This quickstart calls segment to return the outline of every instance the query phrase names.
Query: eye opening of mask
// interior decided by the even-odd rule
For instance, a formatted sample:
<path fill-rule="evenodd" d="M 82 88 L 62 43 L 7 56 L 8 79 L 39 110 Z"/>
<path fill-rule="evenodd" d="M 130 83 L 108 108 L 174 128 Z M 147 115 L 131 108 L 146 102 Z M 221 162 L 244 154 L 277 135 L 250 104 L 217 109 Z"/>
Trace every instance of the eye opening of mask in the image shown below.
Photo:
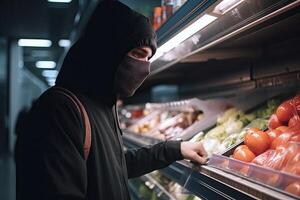
<path fill-rule="evenodd" d="M 135 59 L 143 61 L 147 61 L 151 58 L 152 54 L 152 49 L 150 47 L 146 46 L 141 46 L 143 47 L 138 47 L 133 49 L 127 53 L 127 55 Z"/>

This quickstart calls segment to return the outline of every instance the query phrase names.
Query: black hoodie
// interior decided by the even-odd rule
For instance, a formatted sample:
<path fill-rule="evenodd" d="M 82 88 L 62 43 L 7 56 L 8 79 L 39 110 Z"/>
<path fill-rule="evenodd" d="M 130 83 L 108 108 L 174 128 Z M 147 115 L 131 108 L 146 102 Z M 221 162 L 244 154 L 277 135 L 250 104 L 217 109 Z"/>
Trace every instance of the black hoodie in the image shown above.
<path fill-rule="evenodd" d="M 116 69 L 128 51 L 136 47 L 145 46 L 150 46 L 155 53 L 156 48 L 155 35 L 147 18 L 133 11 L 126 6 L 118 2 L 99 3 L 90 20 L 83 35 L 70 50 L 65 59 L 57 80 L 57 85 L 66 88 L 76 94 L 86 108 L 90 120 L 92 131 L 92 142 L 89 156 L 86 162 L 84 159 L 83 146 L 85 135 L 84 125 L 80 114 L 73 103 L 63 95 L 53 92 L 51 88 L 39 98 L 31 110 L 24 126 L 24 131 L 19 137 L 17 152 L 17 200 L 115 200 L 130 199 L 128 189 L 127 180 L 166 166 L 177 160 L 182 159 L 179 142 L 163 142 L 150 147 L 129 150 L 124 153 L 121 133 L 116 118 L 115 109 L 116 96 L 113 88 Z"/>

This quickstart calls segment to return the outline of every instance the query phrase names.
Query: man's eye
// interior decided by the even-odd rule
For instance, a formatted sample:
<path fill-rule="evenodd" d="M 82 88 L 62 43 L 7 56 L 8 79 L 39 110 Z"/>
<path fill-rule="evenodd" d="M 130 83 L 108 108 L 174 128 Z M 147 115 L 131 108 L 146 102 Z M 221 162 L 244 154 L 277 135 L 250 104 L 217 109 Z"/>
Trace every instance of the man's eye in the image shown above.
<path fill-rule="evenodd" d="M 148 55 L 146 55 L 142 52 L 135 51 L 134 53 L 133 51 L 133 55 L 138 58 L 144 58 Z"/>

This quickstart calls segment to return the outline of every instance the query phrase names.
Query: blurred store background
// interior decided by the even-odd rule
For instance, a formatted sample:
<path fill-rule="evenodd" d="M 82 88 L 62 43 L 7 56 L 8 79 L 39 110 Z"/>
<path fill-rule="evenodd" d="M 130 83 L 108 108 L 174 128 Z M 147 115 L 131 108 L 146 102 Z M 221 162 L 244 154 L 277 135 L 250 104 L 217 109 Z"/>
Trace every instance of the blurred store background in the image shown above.
<path fill-rule="evenodd" d="M 16 136 L 15 126 L 19 113 L 23 110 L 28 110 L 33 102 L 41 93 L 54 84 L 59 69 L 65 54 L 70 46 L 78 37 L 93 10 L 97 4 L 99 0 L 28 0 L 24 1 L 18 0 L 1 0 L 0 3 L 0 199 L 7 200 L 11 200 L 15 199 L 14 189 L 15 185 L 13 154 Z M 122 0 L 122 2 L 147 16 L 152 17 L 153 8 L 161 5 L 161 0 Z"/>

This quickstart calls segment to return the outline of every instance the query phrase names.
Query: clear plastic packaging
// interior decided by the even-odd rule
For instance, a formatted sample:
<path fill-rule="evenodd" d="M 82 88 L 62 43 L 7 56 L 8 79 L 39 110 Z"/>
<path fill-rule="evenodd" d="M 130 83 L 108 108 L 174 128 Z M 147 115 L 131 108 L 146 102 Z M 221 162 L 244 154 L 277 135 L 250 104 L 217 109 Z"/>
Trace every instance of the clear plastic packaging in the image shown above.
<path fill-rule="evenodd" d="M 223 101 L 219 101 L 213 100 L 204 101 L 194 98 L 192 99 L 166 103 L 150 103 L 146 104 L 145 108 L 152 111 L 149 115 L 141 119 L 131 126 L 126 129 L 125 131 L 141 134 L 154 138 L 165 140 L 172 140 L 181 139 L 186 140 L 192 138 L 196 134 L 203 130 L 207 129 L 215 124 L 218 114 L 222 112 L 228 107 L 228 103 Z M 163 115 L 167 112 L 167 116 Z"/>
<path fill-rule="evenodd" d="M 243 162 L 229 157 L 214 154 L 209 160 L 208 165 L 236 174 L 238 174 L 254 181 L 261 184 L 270 186 L 278 189 L 283 192 L 288 193 L 295 196 L 300 197 L 300 177 L 298 173 L 300 172 L 300 143 L 290 142 L 287 148 L 287 151 L 291 151 L 295 153 L 290 155 L 286 161 L 285 166 L 294 166 L 293 168 L 283 167 L 281 171 L 270 168 L 260 166 L 256 164 Z"/>

